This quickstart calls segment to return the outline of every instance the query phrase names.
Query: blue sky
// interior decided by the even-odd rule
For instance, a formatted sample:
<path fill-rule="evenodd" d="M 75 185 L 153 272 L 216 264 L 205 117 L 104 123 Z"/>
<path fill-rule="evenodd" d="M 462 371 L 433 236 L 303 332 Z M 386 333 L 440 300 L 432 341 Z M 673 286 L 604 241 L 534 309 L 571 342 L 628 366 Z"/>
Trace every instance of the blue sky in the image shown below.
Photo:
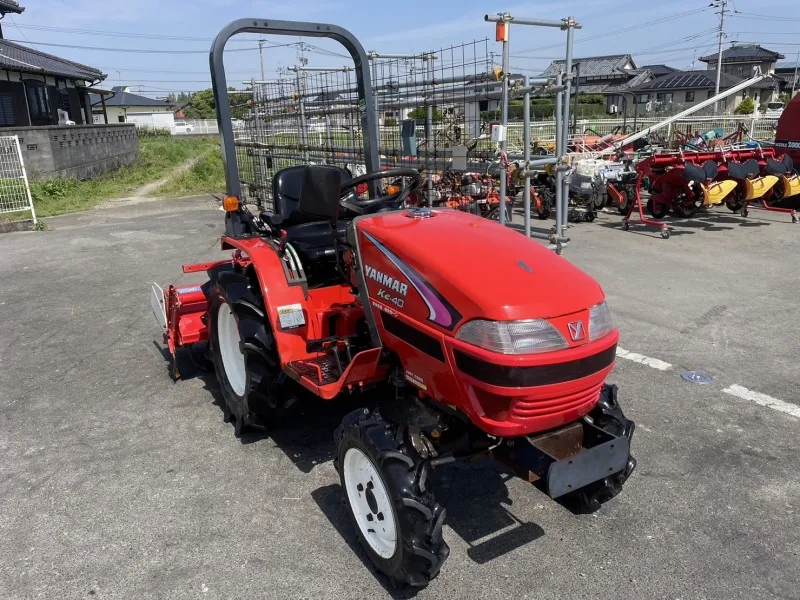
<path fill-rule="evenodd" d="M 662 62 L 678 68 L 703 67 L 695 58 L 715 51 L 718 17 L 708 0 L 681 0 L 619 4 L 619 0 L 545 0 L 538 2 L 511 2 L 505 6 L 492 2 L 469 0 L 410 0 L 388 3 L 371 0 L 309 0 L 276 2 L 253 0 L 19 0 L 27 9 L 22 15 L 9 15 L 2 23 L 6 39 L 29 41 L 41 50 L 100 68 L 110 76 L 104 86 L 127 84 L 149 96 L 163 95 L 168 91 L 203 89 L 209 87 L 207 51 L 212 37 L 229 21 L 242 17 L 303 20 L 334 23 L 350 29 L 369 51 L 409 54 L 494 36 L 493 25 L 483 22 L 483 14 L 503 10 L 524 18 L 558 18 L 572 14 L 585 26 L 576 35 L 575 56 L 631 53 L 638 66 Z M 728 7 L 739 9 L 742 14 L 731 14 L 726 21 L 729 41 L 758 42 L 795 60 L 800 47 L 800 13 L 797 9 L 798 0 L 773 0 L 761 3 L 731 0 Z M 564 33 L 558 30 L 518 26 L 512 28 L 512 71 L 533 74 L 542 71 L 552 59 L 564 56 Z M 260 76 L 259 57 L 253 37 L 230 45 L 245 50 L 228 55 L 229 81 L 240 86 L 242 80 Z M 342 53 L 344 49 L 328 40 L 306 39 L 317 48 L 307 54 L 310 66 L 343 66 L 348 60 L 327 54 L 324 50 Z M 277 68 L 297 63 L 296 47 L 265 48 L 266 77 L 275 78 Z M 50 46 L 45 43 L 98 48 L 182 52 L 174 54 L 119 52 Z M 297 39 L 266 36 L 273 43 L 284 44 Z M 500 44 L 491 43 L 492 48 L 500 53 Z M 169 39 L 165 37 L 198 38 L 191 40 Z"/>

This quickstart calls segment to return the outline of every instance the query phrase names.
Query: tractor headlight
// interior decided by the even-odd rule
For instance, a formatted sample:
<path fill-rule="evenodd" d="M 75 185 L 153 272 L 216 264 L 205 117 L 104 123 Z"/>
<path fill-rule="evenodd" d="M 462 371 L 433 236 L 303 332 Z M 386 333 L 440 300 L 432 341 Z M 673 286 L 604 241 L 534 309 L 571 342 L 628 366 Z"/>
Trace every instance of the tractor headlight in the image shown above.
<path fill-rule="evenodd" d="M 589 335 L 590 341 L 595 341 L 607 335 L 612 332 L 614 328 L 610 311 L 605 301 L 590 308 L 589 331 Z"/>
<path fill-rule="evenodd" d="M 570 347 L 563 335 L 547 321 L 542 319 L 502 322 L 476 319 L 468 322 L 459 329 L 456 335 L 457 339 L 490 351 L 505 354 L 519 354 L 540 353 L 564 349 Z"/>

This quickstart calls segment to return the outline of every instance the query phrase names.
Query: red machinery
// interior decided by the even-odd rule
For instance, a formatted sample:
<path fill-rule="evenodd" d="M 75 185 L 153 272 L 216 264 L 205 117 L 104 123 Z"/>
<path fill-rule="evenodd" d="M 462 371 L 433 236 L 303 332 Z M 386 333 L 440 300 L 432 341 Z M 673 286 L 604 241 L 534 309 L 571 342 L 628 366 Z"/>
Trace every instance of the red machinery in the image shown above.
<path fill-rule="evenodd" d="M 579 500 L 591 510 L 618 493 L 636 465 L 628 447 L 635 426 L 620 410 L 615 387 L 604 383 L 614 364 L 618 332 L 613 326 L 602 289 L 592 278 L 535 242 L 488 220 L 454 210 L 419 208 L 397 211 L 423 179 L 414 169 L 377 170 L 373 102 L 365 103 L 365 160 L 369 174 L 352 179 L 342 167 L 301 165 L 279 170 L 272 183 L 275 211 L 254 215 L 239 202 L 237 167 L 222 60 L 224 41 L 239 31 L 264 33 L 252 20 L 236 21 L 220 34 L 212 51 L 212 77 L 226 162 L 226 232 L 220 244 L 233 255 L 219 262 L 184 266 L 184 272 L 207 272 L 207 279 L 196 286 L 171 287 L 154 300 L 170 351 L 207 339 L 228 418 L 234 420 L 237 435 L 252 425 L 279 426 L 280 417 L 296 406 L 303 393 L 326 400 L 372 388 L 373 408 L 351 412 L 336 431 L 337 461 L 346 505 L 362 545 L 379 570 L 401 585 L 423 586 L 436 576 L 450 551 L 441 534 L 446 512 L 434 497 L 428 481 L 439 466 L 490 452 L 529 481 L 537 481 L 551 497 Z M 329 32 L 353 54 L 361 92 L 369 87 L 368 60 L 359 42 L 347 31 L 331 25 L 280 22 L 279 33 Z M 401 179 L 403 188 L 381 191 L 380 181 Z M 351 191 L 366 182 L 373 198 L 361 199 Z"/>
<path fill-rule="evenodd" d="M 637 187 L 637 202 L 631 205 L 623 222 L 623 228 L 628 229 L 630 225 L 630 216 L 637 205 L 642 223 L 660 228 L 663 238 L 669 238 L 669 229 L 665 223 L 646 218 L 642 209 L 641 188 L 644 178 L 647 178 L 650 196 L 647 202 L 648 213 L 656 219 L 664 218 L 671 207 L 676 216 L 689 219 L 701 207 L 721 204 L 725 202 L 729 209 L 747 216 L 747 206 L 753 200 L 761 200 L 764 210 L 791 213 L 793 222 L 797 220 L 793 210 L 771 206 L 768 202 L 778 181 L 774 171 L 788 168 L 785 164 L 774 160 L 775 149 L 756 147 L 701 152 L 679 152 L 657 153 L 645 159 L 636 166 L 641 178 Z M 780 183 L 781 191 L 785 185 L 791 191 L 794 179 L 787 177 L 785 183 Z"/>

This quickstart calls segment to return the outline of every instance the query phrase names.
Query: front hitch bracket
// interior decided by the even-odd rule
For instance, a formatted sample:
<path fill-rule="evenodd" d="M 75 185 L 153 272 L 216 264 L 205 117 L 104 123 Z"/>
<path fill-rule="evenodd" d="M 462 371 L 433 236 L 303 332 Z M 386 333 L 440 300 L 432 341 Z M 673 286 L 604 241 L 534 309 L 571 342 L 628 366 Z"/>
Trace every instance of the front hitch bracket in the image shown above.
<path fill-rule="evenodd" d="M 585 490 L 596 484 L 608 489 L 609 495 L 615 495 L 634 469 L 637 461 L 630 455 L 630 443 L 635 426 L 633 422 L 625 417 L 616 401 L 617 387 L 605 385 L 601 392 L 599 401 L 595 408 L 583 419 L 560 428 L 536 435 L 505 439 L 503 443 L 492 451 L 494 456 L 509 467 L 519 476 L 529 481 L 542 483 L 547 493 L 554 499 L 579 490 Z"/>

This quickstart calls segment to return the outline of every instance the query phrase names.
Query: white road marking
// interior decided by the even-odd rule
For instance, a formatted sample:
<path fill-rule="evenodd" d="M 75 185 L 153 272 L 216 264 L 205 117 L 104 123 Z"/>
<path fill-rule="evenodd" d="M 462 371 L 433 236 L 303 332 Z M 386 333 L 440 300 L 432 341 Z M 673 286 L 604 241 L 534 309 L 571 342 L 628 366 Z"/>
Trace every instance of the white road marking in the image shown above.
<path fill-rule="evenodd" d="M 774 410 L 788 414 L 795 417 L 800 418 L 800 406 L 788 403 L 758 392 L 752 391 L 739 385 L 734 384 L 729 387 L 722 390 L 723 392 L 755 403 L 762 406 L 768 407 Z"/>
<path fill-rule="evenodd" d="M 671 364 L 661 360 L 625 350 L 617 346 L 616 355 L 619 357 L 641 364 L 648 366 L 661 371 L 666 371 L 672 368 Z"/>

